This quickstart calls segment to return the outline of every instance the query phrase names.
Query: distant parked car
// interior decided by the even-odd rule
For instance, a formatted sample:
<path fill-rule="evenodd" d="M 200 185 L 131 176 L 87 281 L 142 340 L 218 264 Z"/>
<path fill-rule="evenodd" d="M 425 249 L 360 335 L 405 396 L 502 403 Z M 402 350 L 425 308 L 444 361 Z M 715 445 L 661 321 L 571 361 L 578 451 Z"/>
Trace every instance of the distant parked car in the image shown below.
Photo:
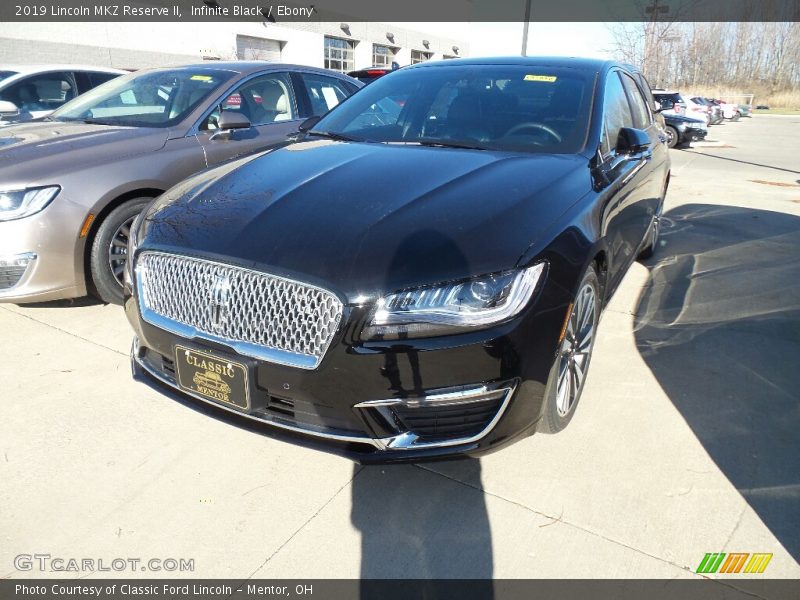
<path fill-rule="evenodd" d="M 738 107 L 740 111 L 742 117 L 751 117 L 752 115 L 752 106 L 749 104 L 739 104 Z"/>
<path fill-rule="evenodd" d="M 189 175 L 241 155 L 269 148 L 286 140 L 306 117 L 323 114 L 363 86 L 351 77 L 321 69 L 256 61 L 206 63 L 176 68 L 146 70 L 122 76 L 75 99 L 41 121 L 17 124 L 0 131 L 0 302 L 30 302 L 82 296 L 90 291 L 104 301 L 121 303 L 129 227 L 144 205 Z"/>
<path fill-rule="evenodd" d="M 680 115 L 662 113 L 666 123 L 667 146 L 673 148 L 687 145 L 691 142 L 704 140 L 707 134 L 707 126 L 703 120 L 693 118 Z"/>
<path fill-rule="evenodd" d="M 691 98 L 685 98 L 686 107 L 685 116 L 701 120 L 707 125 L 711 122 L 711 109 L 704 103 L 696 101 Z"/>
<path fill-rule="evenodd" d="M 670 114 L 685 115 L 686 109 L 686 104 L 684 100 L 678 92 L 662 90 L 660 89 L 653 89 L 652 94 L 654 98 L 659 104 L 661 108 L 661 114 Z"/>
<path fill-rule="evenodd" d="M 704 97 L 697 96 L 691 98 L 692 101 L 698 104 L 706 106 L 708 109 L 708 117 L 709 115 L 708 125 L 715 125 L 721 123 L 724 119 L 722 108 L 711 100 Z"/>
<path fill-rule="evenodd" d="M 741 112 L 738 105 L 727 103 L 721 100 L 715 100 L 721 108 L 723 112 L 724 118 L 730 120 L 734 121 L 738 121 L 741 115 Z"/>
<path fill-rule="evenodd" d="M 761 104 L 756 106 L 756 110 L 770 110 L 770 107 L 767 105 Z"/>
<path fill-rule="evenodd" d="M 67 65 L 0 65 L 0 125 L 9 123 L 29 120 L 46 116 L 67 102 L 97 86 L 126 73 L 126 71 L 102 67 Z"/>

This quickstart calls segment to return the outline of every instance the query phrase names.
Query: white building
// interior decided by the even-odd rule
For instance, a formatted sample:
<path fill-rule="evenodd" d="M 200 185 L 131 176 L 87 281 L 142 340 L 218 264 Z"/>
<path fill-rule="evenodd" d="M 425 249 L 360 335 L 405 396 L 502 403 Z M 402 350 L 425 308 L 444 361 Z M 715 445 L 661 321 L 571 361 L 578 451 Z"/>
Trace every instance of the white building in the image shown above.
<path fill-rule="evenodd" d="M 91 22 L 79 23 L 0 23 L 0 56 L 5 64 L 72 63 L 100 65 L 131 69 L 182 64 L 205 60 L 258 59 L 331 68 L 342 72 L 395 62 L 402 66 L 422 61 L 468 56 L 468 44 L 462 40 L 450 39 L 386 24 L 357 22 L 345 23 L 310 22 L 306 23 L 232 22 L 212 22 L 152 23 Z"/>

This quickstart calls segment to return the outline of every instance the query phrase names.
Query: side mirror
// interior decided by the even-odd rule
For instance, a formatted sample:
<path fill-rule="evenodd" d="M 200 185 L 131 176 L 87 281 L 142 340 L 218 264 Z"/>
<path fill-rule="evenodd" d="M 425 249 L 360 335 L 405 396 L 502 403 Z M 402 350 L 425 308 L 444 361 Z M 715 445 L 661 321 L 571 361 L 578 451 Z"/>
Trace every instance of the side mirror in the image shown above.
<path fill-rule="evenodd" d="M 301 123 L 298 128 L 300 132 L 306 132 L 310 130 L 321 120 L 321 116 L 312 116 Z"/>
<path fill-rule="evenodd" d="M 235 129 L 248 129 L 252 126 L 249 120 L 245 115 L 232 111 L 223 109 L 217 122 L 218 130 L 211 135 L 209 139 L 211 141 L 218 139 L 228 139 Z"/>
<path fill-rule="evenodd" d="M 618 154 L 625 155 L 643 153 L 649 149 L 651 141 L 647 133 L 643 130 L 632 128 L 621 128 L 619 134 L 616 149 Z"/>
<path fill-rule="evenodd" d="M 222 110 L 218 122 L 218 126 L 220 130 L 246 129 L 251 127 L 250 120 L 244 115 L 238 112 L 227 110 Z"/>
<path fill-rule="evenodd" d="M 0 116 L 16 116 L 20 114 L 20 110 L 15 103 L 8 101 L 0 100 Z"/>

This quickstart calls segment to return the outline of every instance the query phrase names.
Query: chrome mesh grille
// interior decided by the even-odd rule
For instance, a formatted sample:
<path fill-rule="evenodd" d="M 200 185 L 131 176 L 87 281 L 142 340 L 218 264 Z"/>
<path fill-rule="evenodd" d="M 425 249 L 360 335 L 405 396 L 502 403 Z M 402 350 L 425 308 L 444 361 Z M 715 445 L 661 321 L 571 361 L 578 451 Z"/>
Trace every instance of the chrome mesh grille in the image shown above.
<path fill-rule="evenodd" d="M 278 362 L 293 364 L 292 356 L 305 358 L 297 365 L 314 368 L 322 359 L 342 317 L 343 306 L 335 295 L 322 289 L 260 272 L 204 260 L 157 252 L 143 252 L 137 260 L 136 267 L 143 317 L 154 314 L 164 319 L 229 342 L 242 342 L 245 348 L 255 347 L 269 351 L 277 351 Z M 269 360 L 269 353 L 241 351 L 244 353 Z"/>

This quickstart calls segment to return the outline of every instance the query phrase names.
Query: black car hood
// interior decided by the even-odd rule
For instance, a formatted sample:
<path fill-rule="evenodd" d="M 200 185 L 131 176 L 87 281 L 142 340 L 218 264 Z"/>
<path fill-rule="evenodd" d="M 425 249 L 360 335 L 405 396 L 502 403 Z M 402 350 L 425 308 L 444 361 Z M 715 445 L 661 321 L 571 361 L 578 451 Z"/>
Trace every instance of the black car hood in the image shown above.
<path fill-rule="evenodd" d="M 570 205 L 591 189 L 586 157 L 502 153 L 457 149 L 316 140 L 301 142 L 199 174 L 174 187 L 151 206 L 141 234 L 142 246 L 217 258 L 336 289 L 350 301 L 357 296 L 372 297 L 378 293 L 513 268 L 523 253 Z"/>

